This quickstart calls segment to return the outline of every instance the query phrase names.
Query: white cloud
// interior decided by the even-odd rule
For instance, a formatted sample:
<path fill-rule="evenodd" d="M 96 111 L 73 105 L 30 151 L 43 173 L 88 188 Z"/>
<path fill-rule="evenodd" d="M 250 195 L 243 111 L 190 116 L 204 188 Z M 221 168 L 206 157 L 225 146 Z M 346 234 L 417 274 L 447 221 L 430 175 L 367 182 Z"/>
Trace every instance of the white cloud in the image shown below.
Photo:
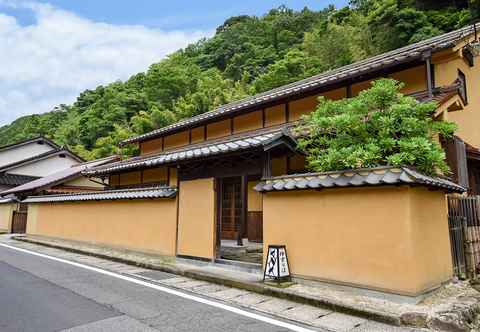
<path fill-rule="evenodd" d="M 136 73 L 147 69 L 149 65 L 160 60 L 168 54 L 202 37 L 208 36 L 211 32 L 202 31 L 194 32 L 172 31 L 163 31 L 140 26 L 122 26 L 96 22 L 86 19 L 47 4 L 31 2 L 0 0 L 0 125 L 6 124 L 22 115 L 47 112 L 60 103 L 71 103 L 82 90 L 117 80 L 123 80 Z M 11 10 L 31 10 L 36 20 L 33 25 L 21 26 L 14 16 L 9 16 L 1 12 L 2 6 Z"/>

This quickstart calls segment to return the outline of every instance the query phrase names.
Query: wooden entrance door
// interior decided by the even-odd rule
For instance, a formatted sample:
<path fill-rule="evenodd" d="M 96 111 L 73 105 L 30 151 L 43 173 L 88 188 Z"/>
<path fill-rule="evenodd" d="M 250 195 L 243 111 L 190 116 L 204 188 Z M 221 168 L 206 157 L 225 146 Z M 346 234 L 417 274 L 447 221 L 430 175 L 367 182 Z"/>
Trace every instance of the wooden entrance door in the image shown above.
<path fill-rule="evenodd" d="M 233 240 L 237 239 L 241 227 L 242 207 L 243 209 L 241 190 L 241 177 L 234 177 L 232 178 L 226 178 L 222 180 L 221 207 L 221 239 L 229 239 Z"/>
<path fill-rule="evenodd" d="M 28 214 L 28 205 L 24 204 L 20 204 L 18 211 L 13 211 L 12 222 L 12 233 L 25 233 L 26 231 L 27 220 Z"/>

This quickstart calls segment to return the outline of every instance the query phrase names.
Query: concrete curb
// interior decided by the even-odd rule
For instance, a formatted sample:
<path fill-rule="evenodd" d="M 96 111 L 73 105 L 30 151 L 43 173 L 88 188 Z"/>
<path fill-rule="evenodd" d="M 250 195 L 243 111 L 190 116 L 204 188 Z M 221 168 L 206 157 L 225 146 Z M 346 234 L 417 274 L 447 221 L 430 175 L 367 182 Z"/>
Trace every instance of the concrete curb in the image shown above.
<path fill-rule="evenodd" d="M 12 237 L 13 240 L 34 244 L 104 259 L 135 266 L 174 274 L 194 279 L 245 290 L 261 294 L 288 300 L 299 303 L 329 309 L 333 311 L 344 313 L 397 326 L 403 326 L 402 316 L 375 310 L 355 307 L 329 298 L 320 298 L 292 292 L 285 288 L 278 288 L 255 282 L 249 282 L 233 278 L 224 278 L 216 275 L 193 269 L 184 269 L 168 264 L 153 264 L 140 262 L 133 260 L 84 250 L 24 237 Z"/>

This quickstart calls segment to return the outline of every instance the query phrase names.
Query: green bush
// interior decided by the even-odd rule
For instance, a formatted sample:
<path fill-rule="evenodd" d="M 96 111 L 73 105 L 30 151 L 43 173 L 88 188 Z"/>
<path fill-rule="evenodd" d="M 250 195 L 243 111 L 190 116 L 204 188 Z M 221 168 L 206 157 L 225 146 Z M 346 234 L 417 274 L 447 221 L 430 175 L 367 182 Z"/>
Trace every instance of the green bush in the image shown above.
<path fill-rule="evenodd" d="M 373 167 L 385 165 L 400 166 L 413 166 L 423 173 L 433 175 L 440 173 L 447 174 L 449 169 L 445 161 L 445 154 L 438 142 L 439 135 L 446 138 L 452 137 L 456 128 L 455 124 L 443 121 L 436 121 L 431 117 L 437 107 L 434 102 L 420 103 L 413 98 L 400 93 L 403 84 L 391 79 L 383 79 L 373 82 L 371 88 L 363 91 L 356 97 L 335 101 L 320 98 L 318 108 L 311 114 L 303 118 L 296 130 L 305 134 L 299 141 L 299 148 L 307 152 L 307 164 L 312 171 L 327 171 Z"/>

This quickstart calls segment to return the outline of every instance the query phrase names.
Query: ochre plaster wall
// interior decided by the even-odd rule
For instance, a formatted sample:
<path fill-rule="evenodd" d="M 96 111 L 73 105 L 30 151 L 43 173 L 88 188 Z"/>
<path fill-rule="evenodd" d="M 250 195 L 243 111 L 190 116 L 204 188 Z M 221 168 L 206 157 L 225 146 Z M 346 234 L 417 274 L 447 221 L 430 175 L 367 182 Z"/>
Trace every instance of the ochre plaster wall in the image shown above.
<path fill-rule="evenodd" d="M 162 138 L 158 138 L 156 139 L 149 140 L 140 143 L 140 154 L 142 155 L 152 153 L 158 153 L 162 151 Z"/>
<path fill-rule="evenodd" d="M 467 87 L 468 103 L 463 110 L 448 113 L 448 120 L 455 122 L 458 126 L 458 130 L 457 134 L 466 142 L 480 149 L 480 132 L 479 128 L 480 120 L 480 64 L 479 57 L 475 59 L 476 65 L 471 68 L 459 54 L 457 58 L 452 58 L 440 59 L 435 65 L 435 76 L 436 86 L 449 85 L 453 83 L 458 77 L 459 68 L 466 76 Z"/>
<path fill-rule="evenodd" d="M 167 167 L 157 167 L 159 168 L 148 169 L 142 170 L 143 174 L 142 179 L 143 177 L 143 183 L 147 183 L 158 182 L 167 181 L 168 175 L 168 171 Z"/>
<path fill-rule="evenodd" d="M 279 157 L 277 158 L 272 158 L 271 163 L 272 172 L 272 176 L 278 176 L 287 174 L 287 162 L 286 157 Z"/>
<path fill-rule="evenodd" d="M 11 231 L 12 214 L 15 207 L 15 204 L 0 204 L 0 231 Z"/>
<path fill-rule="evenodd" d="M 407 94 L 415 92 L 422 91 L 427 89 L 426 84 L 426 75 L 425 66 L 421 65 L 416 67 L 404 70 L 390 75 L 390 78 L 403 82 L 405 85 L 401 92 Z"/>
<path fill-rule="evenodd" d="M 189 135 L 188 131 L 183 131 L 178 133 L 167 136 L 164 137 L 164 149 L 167 150 L 173 149 L 178 147 L 185 146 L 189 144 Z"/>
<path fill-rule="evenodd" d="M 81 241 L 103 245 L 124 248 L 173 256 L 175 252 L 176 228 L 176 199 L 156 199 L 151 200 L 100 201 L 92 202 L 52 203 L 29 204 L 29 209 L 27 225 L 27 233 L 29 234 Z"/>
<path fill-rule="evenodd" d="M 452 275 L 450 253 L 446 248 L 449 238 L 445 228 L 447 224 L 444 193 L 438 192 L 427 192 L 405 187 L 378 187 L 374 188 L 352 188 L 312 191 L 273 192 L 265 194 L 263 200 L 264 254 L 269 244 L 284 244 L 287 248 L 291 272 L 295 275 L 408 295 L 416 295 L 449 279 Z"/>
<path fill-rule="evenodd" d="M 207 139 L 212 139 L 227 136 L 231 134 L 231 119 L 221 121 L 217 122 L 207 125 Z"/>
<path fill-rule="evenodd" d="M 203 126 L 195 128 L 194 127 L 191 131 L 191 136 L 192 144 L 201 142 L 205 140 L 205 127 Z"/>
<path fill-rule="evenodd" d="M 282 104 L 271 107 L 265 109 L 265 126 L 268 127 L 281 124 L 286 122 L 286 117 L 285 104 Z"/>
<path fill-rule="evenodd" d="M 452 268 L 449 234 L 448 223 L 448 210 L 446 197 L 437 191 L 430 191 L 425 188 L 414 188 L 410 190 L 411 223 L 412 239 L 414 250 L 415 260 L 417 264 L 417 273 L 418 287 L 420 290 L 433 288 L 446 280 L 450 279 L 453 273 Z"/>
<path fill-rule="evenodd" d="M 318 96 L 311 96 L 309 97 L 293 101 L 292 100 L 289 104 L 289 121 L 295 121 L 299 119 L 303 115 L 310 113 L 315 110 L 318 104 Z"/>
<path fill-rule="evenodd" d="M 212 178 L 188 181 L 181 181 L 179 189 L 179 210 L 178 233 L 178 254 L 181 255 L 213 259 L 215 254 L 215 203 L 214 180 Z"/>
<path fill-rule="evenodd" d="M 130 185 L 137 184 L 141 183 L 141 172 L 139 171 L 133 171 L 135 172 L 131 172 L 123 173 L 119 174 L 120 178 L 119 184 L 122 185 Z"/>
<path fill-rule="evenodd" d="M 254 190 L 254 187 L 257 185 L 258 181 L 249 181 L 248 184 L 248 188 L 247 197 L 248 199 L 247 204 L 247 208 L 249 212 L 255 212 L 262 211 L 263 209 L 263 198 L 262 194 Z"/>
<path fill-rule="evenodd" d="M 244 115 L 235 117 L 234 120 L 234 133 L 239 133 L 243 132 L 257 129 L 262 128 L 263 123 L 262 116 L 262 111 L 256 111 Z"/>

